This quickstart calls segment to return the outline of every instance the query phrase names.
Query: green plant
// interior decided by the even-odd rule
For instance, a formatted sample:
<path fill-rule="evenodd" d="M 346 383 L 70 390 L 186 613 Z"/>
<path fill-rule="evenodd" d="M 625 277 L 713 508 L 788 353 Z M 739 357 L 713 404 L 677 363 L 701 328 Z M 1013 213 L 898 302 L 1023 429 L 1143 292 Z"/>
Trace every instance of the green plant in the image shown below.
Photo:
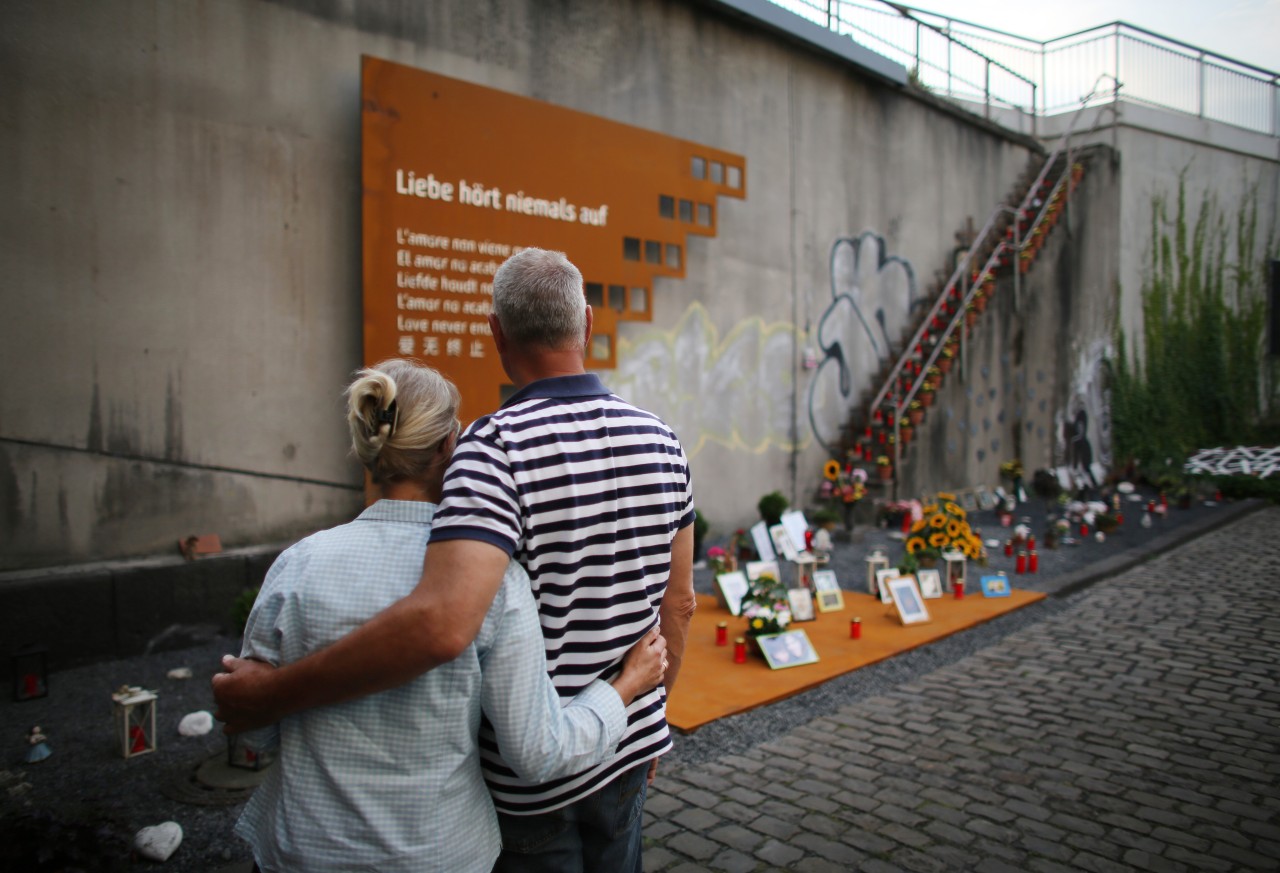
<path fill-rule="evenodd" d="M 902 575 L 911 575 L 916 573 L 919 569 L 919 560 L 916 553 L 906 552 L 897 566 L 898 572 Z"/>
<path fill-rule="evenodd" d="M 765 495 L 759 500 L 757 507 L 761 517 L 767 524 L 772 525 L 780 523 L 782 513 L 786 511 L 789 506 L 789 501 L 780 491 L 776 490 Z"/>
<path fill-rule="evenodd" d="M 693 534 L 695 543 L 700 544 L 704 539 L 709 529 L 709 523 L 705 518 L 700 511 L 695 508 L 695 513 L 693 525 Z"/>
<path fill-rule="evenodd" d="M 839 524 L 841 520 L 840 514 L 833 509 L 823 508 L 815 511 L 812 516 L 813 523 L 820 527 L 827 524 Z"/>
<path fill-rule="evenodd" d="M 231 612 L 231 627 L 239 635 L 243 635 L 249 617 L 260 590 L 259 586 L 244 588 L 237 596 L 232 605 Z"/>
<path fill-rule="evenodd" d="M 1270 255 L 1257 253 L 1257 189 L 1250 192 L 1234 219 L 1234 251 L 1229 240 L 1227 215 L 1217 210 L 1206 193 L 1192 224 L 1186 200 L 1185 173 L 1179 182 L 1173 215 L 1165 199 L 1157 196 L 1151 205 L 1152 255 L 1142 286 L 1142 348 L 1130 353 L 1129 338 L 1118 330 L 1115 358 L 1110 361 L 1112 430 L 1116 456 L 1122 463 L 1132 460 L 1150 482 L 1163 473 L 1181 471 L 1186 458 L 1201 447 L 1252 443 L 1257 430 L 1262 367 L 1262 341 L 1266 312 L 1263 266 Z M 1276 242 L 1268 240 L 1267 249 L 1274 251 Z"/>

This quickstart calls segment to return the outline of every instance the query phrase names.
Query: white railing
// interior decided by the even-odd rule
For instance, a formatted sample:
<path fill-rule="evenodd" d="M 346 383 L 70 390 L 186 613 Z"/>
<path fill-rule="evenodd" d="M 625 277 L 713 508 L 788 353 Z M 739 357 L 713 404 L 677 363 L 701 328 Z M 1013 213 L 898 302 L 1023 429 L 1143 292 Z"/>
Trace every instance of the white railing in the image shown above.
<path fill-rule="evenodd" d="M 1079 98 L 1100 75 L 1115 81 L 1115 90 L 1095 97 L 1097 104 L 1121 99 L 1185 113 L 1274 136 L 1280 136 L 1280 74 L 1226 57 L 1119 21 L 1042 42 L 917 8 L 873 0 L 769 0 L 776 5 L 851 39 L 911 70 L 915 81 L 940 96 L 992 108 L 1017 109 L 1036 118 L 1079 108 Z M 1012 5 L 1009 16 L 1016 26 L 1017 6 Z"/>

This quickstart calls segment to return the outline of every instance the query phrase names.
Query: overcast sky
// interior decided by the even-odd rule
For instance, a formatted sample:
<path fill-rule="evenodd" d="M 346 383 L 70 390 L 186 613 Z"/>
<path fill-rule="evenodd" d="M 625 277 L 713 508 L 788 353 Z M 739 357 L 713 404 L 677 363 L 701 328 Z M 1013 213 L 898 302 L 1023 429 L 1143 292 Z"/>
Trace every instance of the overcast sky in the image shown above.
<path fill-rule="evenodd" d="M 1069 2 L 986 0 L 908 0 L 907 5 L 954 17 L 1037 40 L 1045 40 L 1119 20 L 1210 51 L 1274 71 L 1280 69 L 1280 0 L 1076 0 Z"/>

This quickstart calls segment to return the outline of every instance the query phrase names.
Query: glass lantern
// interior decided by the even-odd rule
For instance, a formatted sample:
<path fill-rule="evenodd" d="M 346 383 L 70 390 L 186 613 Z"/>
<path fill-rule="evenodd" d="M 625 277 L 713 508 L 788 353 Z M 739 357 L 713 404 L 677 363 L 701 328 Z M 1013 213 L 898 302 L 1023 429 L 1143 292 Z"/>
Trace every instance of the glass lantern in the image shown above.
<path fill-rule="evenodd" d="M 123 686 L 111 696 L 114 702 L 118 744 L 123 757 L 128 758 L 156 750 L 156 704 L 157 696 L 154 692 L 132 686 Z"/>
<path fill-rule="evenodd" d="M 889 558 L 881 551 L 877 549 L 865 558 L 867 570 L 867 588 L 869 593 L 878 598 L 880 594 L 877 577 L 877 571 L 888 569 L 890 565 Z"/>
<path fill-rule="evenodd" d="M 43 647 L 29 646 L 11 654 L 11 665 L 13 680 L 13 701 L 18 702 L 46 697 L 48 693 L 48 672 L 47 661 L 48 649 Z"/>
<path fill-rule="evenodd" d="M 966 581 L 966 560 L 964 554 L 957 550 L 947 550 L 942 552 L 945 572 L 944 576 L 946 591 L 953 591 L 955 582 L 959 581 L 963 586 Z"/>

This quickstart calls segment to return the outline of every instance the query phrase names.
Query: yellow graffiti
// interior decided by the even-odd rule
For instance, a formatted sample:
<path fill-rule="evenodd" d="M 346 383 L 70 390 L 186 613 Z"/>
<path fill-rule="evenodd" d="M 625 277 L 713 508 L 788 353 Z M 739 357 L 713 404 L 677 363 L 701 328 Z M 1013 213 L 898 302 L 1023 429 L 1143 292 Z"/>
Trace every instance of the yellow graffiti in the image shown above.
<path fill-rule="evenodd" d="M 690 458 L 709 444 L 760 455 L 770 449 L 792 450 L 793 391 L 794 357 L 801 336 L 792 324 L 784 322 L 766 323 L 762 316 L 751 317 L 734 325 L 722 338 L 706 307 L 696 302 L 689 306 L 671 330 L 649 329 L 633 338 L 619 338 L 618 369 L 600 374 L 613 390 L 640 406 L 652 410 L 676 430 Z"/>

